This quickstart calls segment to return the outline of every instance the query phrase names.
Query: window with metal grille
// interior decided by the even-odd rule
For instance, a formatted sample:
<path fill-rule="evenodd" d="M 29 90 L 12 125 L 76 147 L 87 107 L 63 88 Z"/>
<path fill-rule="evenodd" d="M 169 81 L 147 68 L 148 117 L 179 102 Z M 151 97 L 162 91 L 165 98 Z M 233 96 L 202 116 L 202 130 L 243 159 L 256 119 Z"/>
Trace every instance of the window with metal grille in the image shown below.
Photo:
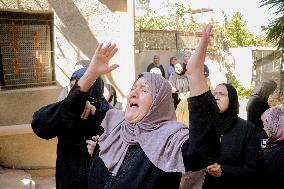
<path fill-rule="evenodd" d="M 54 74 L 53 47 L 52 38 L 53 33 L 52 29 L 53 21 L 53 13 L 37 13 L 15 12 L 0 11 L 0 81 L 1 89 L 7 89 L 27 87 L 31 87 L 49 85 L 54 83 Z"/>

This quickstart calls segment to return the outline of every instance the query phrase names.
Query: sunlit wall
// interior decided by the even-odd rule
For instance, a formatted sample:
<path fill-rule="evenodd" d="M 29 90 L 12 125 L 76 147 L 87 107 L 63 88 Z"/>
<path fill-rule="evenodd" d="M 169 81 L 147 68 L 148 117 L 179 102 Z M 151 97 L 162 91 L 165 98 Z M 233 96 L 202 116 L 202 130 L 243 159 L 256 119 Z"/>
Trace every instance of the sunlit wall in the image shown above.
<path fill-rule="evenodd" d="M 82 59 L 91 59 L 97 45 L 101 42 L 105 43 L 110 42 L 116 43 L 119 49 L 118 53 L 110 62 L 118 64 L 120 67 L 112 73 L 105 77 L 106 81 L 111 83 L 117 88 L 118 96 L 123 98 L 128 92 L 135 76 L 134 63 L 134 29 L 133 24 L 134 20 L 133 1 L 121 0 L 111 1 L 113 0 L 88 0 L 84 1 L 76 0 L 66 0 L 62 1 L 54 0 L 4 0 L 0 2 L 0 9 L 5 10 L 35 12 L 33 11 L 46 12 L 54 12 L 54 53 L 56 80 L 63 86 L 68 85 L 68 79 L 74 70 L 75 63 Z"/>

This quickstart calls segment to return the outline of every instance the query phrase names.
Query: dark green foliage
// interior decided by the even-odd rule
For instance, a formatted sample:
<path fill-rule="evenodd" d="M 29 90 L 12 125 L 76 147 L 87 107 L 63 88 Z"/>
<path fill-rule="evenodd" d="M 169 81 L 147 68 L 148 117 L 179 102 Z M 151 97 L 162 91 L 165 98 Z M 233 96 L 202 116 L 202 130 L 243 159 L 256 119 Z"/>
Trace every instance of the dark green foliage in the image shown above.
<path fill-rule="evenodd" d="M 268 33 L 267 36 L 268 40 L 272 41 L 276 43 L 279 49 L 282 48 L 284 48 L 284 0 L 262 0 L 261 2 L 261 6 L 269 6 L 269 9 L 271 9 L 275 10 L 274 14 L 276 17 L 269 25 L 266 29 Z"/>

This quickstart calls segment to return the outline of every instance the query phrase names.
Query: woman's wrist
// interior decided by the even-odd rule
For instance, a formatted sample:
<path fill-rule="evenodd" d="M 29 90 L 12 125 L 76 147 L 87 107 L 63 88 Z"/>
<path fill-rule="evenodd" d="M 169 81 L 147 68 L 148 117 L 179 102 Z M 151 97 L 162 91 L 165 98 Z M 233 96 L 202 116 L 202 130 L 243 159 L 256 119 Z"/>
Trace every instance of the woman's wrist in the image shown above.
<path fill-rule="evenodd" d="M 78 82 L 78 84 L 80 87 L 80 91 L 84 92 L 88 92 L 89 90 L 93 85 L 96 80 L 99 76 L 97 74 L 93 73 L 92 73 L 87 70 L 83 76 L 82 76 Z"/>
<path fill-rule="evenodd" d="M 87 69 L 86 72 L 86 76 L 90 79 L 95 81 L 101 74 L 100 74 L 93 70 L 89 69 Z"/>

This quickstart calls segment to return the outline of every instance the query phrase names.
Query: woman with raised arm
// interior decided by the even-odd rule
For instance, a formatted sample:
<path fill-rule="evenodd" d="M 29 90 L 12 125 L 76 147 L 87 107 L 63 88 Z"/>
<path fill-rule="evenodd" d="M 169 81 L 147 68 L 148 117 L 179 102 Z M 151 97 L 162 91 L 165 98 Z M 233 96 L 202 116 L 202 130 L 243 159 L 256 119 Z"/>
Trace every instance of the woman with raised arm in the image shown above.
<path fill-rule="evenodd" d="M 216 127 L 218 123 L 216 118 L 219 110 L 214 99 L 207 85 L 203 72 L 203 66 L 210 33 L 212 27 L 209 25 L 204 29 L 201 41 L 197 49 L 188 65 L 191 71 L 190 76 L 192 80 L 190 84 L 192 89 L 189 105 L 192 111 L 191 118 L 191 122 L 192 126 L 188 129 L 176 121 L 175 112 L 171 95 L 171 87 L 167 80 L 158 74 L 148 73 L 143 73 L 139 75 L 132 88 L 127 98 L 127 106 L 125 111 L 113 109 L 108 112 L 101 125 L 104 130 L 103 134 L 99 137 L 98 142 L 92 157 L 92 162 L 90 166 L 89 181 L 89 189 L 104 188 L 150 188 L 179 188 L 180 180 L 183 172 L 190 171 L 194 171 L 199 170 L 213 163 L 217 160 L 220 148 L 219 137 L 216 131 Z M 84 101 L 79 98 L 89 91 L 96 78 L 117 68 L 116 64 L 110 66 L 109 61 L 117 51 L 116 45 L 109 43 L 104 47 L 100 43 L 91 62 L 87 70 L 84 75 L 73 88 L 69 95 L 73 97 L 73 105 L 79 107 L 84 105 Z M 198 119 L 201 115 L 204 119 Z"/>
<path fill-rule="evenodd" d="M 73 101 L 71 96 L 59 102 L 50 104 L 41 108 L 34 113 L 31 126 L 35 134 L 41 138 L 46 139 L 57 137 L 58 139 L 56 154 L 57 154 L 56 161 L 56 172 L 55 176 L 56 180 L 56 189 L 87 189 L 88 185 L 87 178 L 88 178 L 89 164 L 91 160 L 91 157 L 86 147 L 86 142 L 89 144 L 96 144 L 91 139 L 92 136 L 95 141 L 98 136 L 103 131 L 100 126 L 104 118 L 107 111 L 112 108 L 103 96 L 104 83 L 102 78 L 98 78 L 93 84 L 89 94 L 82 95 L 80 99 L 86 105 L 78 107 L 72 103 L 69 105 Z M 86 69 L 82 68 L 72 74 L 70 82 L 70 87 L 76 83 L 84 73 Z"/>

